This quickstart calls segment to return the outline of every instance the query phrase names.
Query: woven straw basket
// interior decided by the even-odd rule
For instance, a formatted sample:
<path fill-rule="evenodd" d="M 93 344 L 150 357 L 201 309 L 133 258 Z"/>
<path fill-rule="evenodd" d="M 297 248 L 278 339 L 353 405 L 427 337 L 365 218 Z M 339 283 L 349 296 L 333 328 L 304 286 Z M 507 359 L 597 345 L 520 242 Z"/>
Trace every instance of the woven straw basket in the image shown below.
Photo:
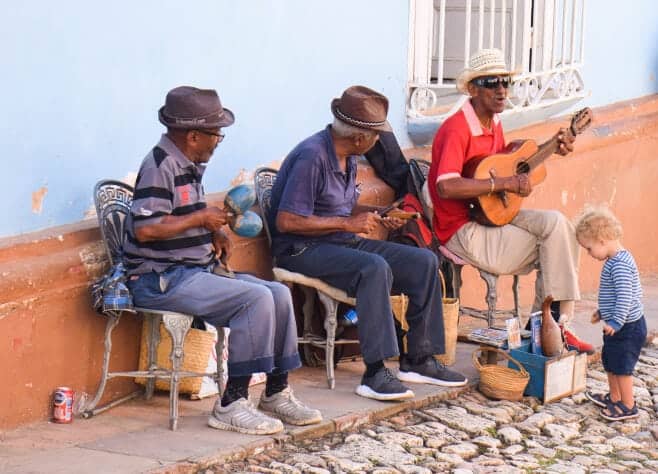
<path fill-rule="evenodd" d="M 445 297 L 446 291 L 446 285 L 443 273 L 439 270 L 442 287 L 442 293 L 444 296 L 442 300 L 443 308 L 445 347 L 445 354 L 435 356 L 439 361 L 445 365 L 451 365 L 455 363 L 456 357 L 456 349 L 458 332 L 459 310 L 459 298 L 449 298 Z"/>
<path fill-rule="evenodd" d="M 202 373 L 206 372 L 209 356 L 214 349 L 216 333 L 192 328 L 188 332 L 184 342 L 184 356 L 182 366 L 182 370 Z M 159 368 L 172 369 L 170 355 L 172 346 L 171 337 L 161 322 L 159 330 L 160 334 L 160 341 L 157 348 L 156 363 Z M 201 391 L 202 377 L 187 377 L 180 379 L 179 388 L 180 393 L 197 394 Z M 139 361 L 139 370 L 147 370 L 148 350 L 147 324 L 143 324 L 142 330 Z M 170 380 L 157 378 L 155 386 L 159 390 L 170 390 Z M 134 382 L 142 385 L 146 384 L 146 379 L 137 377 Z"/>
<path fill-rule="evenodd" d="M 390 302 L 391 306 L 395 319 L 399 321 L 402 327 L 405 331 L 408 330 L 408 325 L 406 319 L 406 313 L 408 305 L 408 297 L 403 294 L 398 295 L 390 296 Z"/>
<path fill-rule="evenodd" d="M 504 351 L 491 347 L 481 347 L 474 351 L 472 355 L 473 363 L 480 375 L 479 390 L 485 395 L 491 398 L 516 401 L 522 399 L 524 391 L 530 379 L 530 375 L 520 363 L 510 356 Z M 481 364 L 478 355 L 479 351 L 483 353 L 489 351 L 496 352 L 519 367 L 520 372 L 510 368 L 493 364 Z"/>

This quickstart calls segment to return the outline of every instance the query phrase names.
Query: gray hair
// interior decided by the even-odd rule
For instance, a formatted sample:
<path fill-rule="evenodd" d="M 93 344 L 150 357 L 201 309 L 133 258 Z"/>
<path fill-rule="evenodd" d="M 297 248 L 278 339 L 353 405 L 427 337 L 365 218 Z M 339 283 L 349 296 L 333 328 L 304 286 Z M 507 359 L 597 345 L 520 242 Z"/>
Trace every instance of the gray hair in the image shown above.
<path fill-rule="evenodd" d="M 332 131 L 338 136 L 344 138 L 348 138 L 353 137 L 359 134 L 362 134 L 369 138 L 373 138 L 377 133 L 376 131 L 357 127 L 346 123 L 342 121 L 335 117 L 332 126 Z"/>

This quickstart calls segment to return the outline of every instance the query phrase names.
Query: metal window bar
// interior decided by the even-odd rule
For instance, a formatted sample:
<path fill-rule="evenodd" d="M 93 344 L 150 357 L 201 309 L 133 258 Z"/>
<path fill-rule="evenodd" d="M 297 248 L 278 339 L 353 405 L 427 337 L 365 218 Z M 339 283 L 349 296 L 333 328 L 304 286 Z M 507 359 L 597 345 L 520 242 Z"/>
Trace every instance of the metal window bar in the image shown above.
<path fill-rule="evenodd" d="M 502 50 L 512 69 L 519 72 L 515 82 L 525 81 L 524 89 L 514 88 L 527 96 L 524 104 L 514 103 L 513 108 L 523 107 L 542 100 L 551 101 L 564 98 L 566 89 L 569 96 L 574 90 L 583 91 L 583 84 L 579 72 L 584 59 L 584 28 L 585 0 L 471 0 L 412 0 L 410 15 L 412 50 L 410 57 L 409 87 L 412 94 L 410 101 L 410 112 L 436 105 L 438 95 L 433 91 L 443 90 L 440 95 L 447 98 L 453 91 L 458 65 L 467 65 L 468 59 L 475 48 L 497 47 Z M 446 24 L 451 35 L 462 34 L 463 49 L 456 43 L 454 36 L 447 41 Z M 463 15 L 463 29 L 453 28 L 455 15 Z M 559 82 L 568 83 L 568 87 L 558 92 L 556 88 Z M 420 89 L 416 95 L 417 101 L 412 100 L 416 89 Z M 555 89 L 550 94 L 546 94 L 548 89 Z"/>
<path fill-rule="evenodd" d="M 584 31 L 585 10 L 586 2 L 585 0 L 581 0 L 582 2 L 581 12 L 580 19 L 580 57 L 579 62 L 582 64 L 584 61 L 584 42 L 585 38 Z"/>
<path fill-rule="evenodd" d="M 522 73 L 530 72 L 530 48 L 532 40 L 532 20 L 531 13 L 532 15 L 531 0 L 524 0 L 524 14 L 523 25 L 522 48 Z"/>
<path fill-rule="evenodd" d="M 478 45 L 478 49 L 482 49 L 483 47 L 484 29 L 484 4 L 485 0 L 480 0 L 479 11 L 479 28 Z M 470 25 L 469 28 L 470 30 Z"/>
<path fill-rule="evenodd" d="M 557 18 L 558 18 L 557 11 L 558 13 L 558 0 L 553 0 L 552 17 L 552 35 L 550 39 L 551 48 L 550 53 L 550 67 L 552 68 L 556 67 L 557 63 L 556 52 L 557 48 L 558 28 Z M 546 65 L 546 60 L 542 62 Z M 549 43 L 546 40 L 545 43 Z M 547 7 L 548 9 L 548 2 Z"/>
<path fill-rule="evenodd" d="M 572 7 L 570 39 L 570 64 L 573 65 L 575 61 L 575 53 L 576 31 L 576 20 L 577 0 L 574 0 Z"/>
<path fill-rule="evenodd" d="M 512 22 L 511 26 L 512 28 L 511 43 L 510 66 L 512 70 L 516 70 L 516 47 L 517 25 L 517 0 L 512 0 Z"/>
<path fill-rule="evenodd" d="M 500 48 L 502 51 L 506 51 L 506 0 L 502 0 L 500 15 L 501 30 L 500 37 Z"/>
<path fill-rule="evenodd" d="M 471 34 L 472 4 L 472 0 L 466 0 L 466 8 L 465 23 L 464 30 L 466 34 L 465 38 L 464 59 L 463 63 L 465 68 L 468 64 L 468 59 L 470 55 Z"/>
<path fill-rule="evenodd" d="M 494 48 L 494 42 L 495 20 L 495 6 L 496 0 L 491 0 L 490 3 L 490 14 L 489 12 L 490 20 L 489 43 L 489 48 Z"/>
<path fill-rule="evenodd" d="M 561 24 L 562 32 L 561 57 L 561 64 L 564 65 L 566 64 L 567 40 L 567 35 L 568 31 L 567 27 L 568 25 L 567 21 L 568 13 L 568 6 L 566 0 L 562 4 L 563 11 L 562 12 L 562 26 Z"/>
<path fill-rule="evenodd" d="M 444 59 L 445 37 L 444 31 L 445 31 L 446 0 L 441 0 L 440 6 L 439 21 L 439 31 L 433 34 L 438 35 L 439 39 L 438 44 L 438 63 L 437 80 L 439 84 L 443 83 L 444 73 Z"/>

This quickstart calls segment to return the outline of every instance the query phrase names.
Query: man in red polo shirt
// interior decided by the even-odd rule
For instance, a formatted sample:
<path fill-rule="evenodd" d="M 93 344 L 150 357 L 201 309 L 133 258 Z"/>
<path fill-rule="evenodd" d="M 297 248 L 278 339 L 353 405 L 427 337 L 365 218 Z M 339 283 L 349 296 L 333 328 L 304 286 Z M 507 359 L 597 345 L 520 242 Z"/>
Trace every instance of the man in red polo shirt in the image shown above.
<path fill-rule="evenodd" d="M 572 224 L 559 211 L 530 210 L 522 209 L 510 224 L 498 227 L 484 226 L 470 219 L 468 200 L 480 196 L 502 191 L 528 196 L 533 189 L 527 174 L 483 179 L 462 178 L 462 168 L 472 158 L 501 152 L 506 147 L 503 131 L 498 114 L 503 111 L 507 102 L 507 90 L 511 82 L 512 72 L 507 68 L 502 52 L 493 48 L 477 51 L 469 60 L 469 65 L 457 79 L 457 89 L 470 96 L 461 109 L 442 124 L 433 141 L 431 166 L 428 178 L 428 187 L 434 209 L 434 230 L 441 243 L 458 256 L 475 266 L 495 274 L 527 274 L 538 266 L 534 310 L 539 309 L 544 296 L 550 294 L 559 304 L 559 318 L 563 323 L 573 318 L 574 301 L 580 298 L 578 279 L 579 250 Z M 580 340 L 571 332 L 565 329 L 566 343 L 581 352 L 593 352 L 592 345 Z M 564 156 L 573 150 L 573 138 L 561 129 L 557 135 L 560 144 L 559 153 Z"/>

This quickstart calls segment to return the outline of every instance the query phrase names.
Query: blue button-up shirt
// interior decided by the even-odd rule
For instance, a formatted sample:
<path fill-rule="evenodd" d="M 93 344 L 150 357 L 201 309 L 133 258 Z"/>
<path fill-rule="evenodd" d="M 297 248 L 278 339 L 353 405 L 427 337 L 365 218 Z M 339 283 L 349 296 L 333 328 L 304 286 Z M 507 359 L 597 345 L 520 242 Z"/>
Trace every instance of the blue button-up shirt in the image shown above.
<path fill-rule="evenodd" d="M 268 215 L 269 227 L 272 232 L 272 252 L 274 256 L 295 252 L 294 245 L 307 245 L 319 242 L 330 242 L 343 243 L 352 241 L 356 238 L 355 234 L 347 232 L 335 232 L 320 236 L 306 236 L 289 233 L 281 233 L 277 231 L 275 222 L 278 211 L 283 211 L 302 216 L 336 217 L 340 216 L 345 217 L 350 216 L 358 198 L 356 183 L 357 162 L 354 156 L 348 157 L 345 173 L 340 169 L 331 133 L 328 125 L 325 129 L 304 140 L 293 149 L 285 159 L 278 173 L 277 178 L 272 190 L 271 209 Z"/>

